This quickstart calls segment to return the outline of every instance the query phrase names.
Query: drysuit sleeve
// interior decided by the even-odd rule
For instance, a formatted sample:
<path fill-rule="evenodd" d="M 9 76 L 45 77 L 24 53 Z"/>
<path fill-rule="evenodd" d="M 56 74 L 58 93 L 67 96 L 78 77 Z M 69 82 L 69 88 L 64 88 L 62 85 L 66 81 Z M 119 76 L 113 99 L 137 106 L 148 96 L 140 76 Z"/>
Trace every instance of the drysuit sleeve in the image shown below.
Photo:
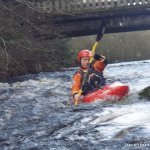
<path fill-rule="evenodd" d="M 81 87 L 82 77 L 80 73 L 76 73 L 73 77 L 72 90 L 72 94 L 73 96 L 78 93 Z"/>
<path fill-rule="evenodd" d="M 99 71 L 103 72 L 105 68 L 108 63 L 107 59 L 103 56 L 101 55 L 95 54 L 94 57 L 95 61 L 93 65 L 95 67 L 93 68 Z"/>

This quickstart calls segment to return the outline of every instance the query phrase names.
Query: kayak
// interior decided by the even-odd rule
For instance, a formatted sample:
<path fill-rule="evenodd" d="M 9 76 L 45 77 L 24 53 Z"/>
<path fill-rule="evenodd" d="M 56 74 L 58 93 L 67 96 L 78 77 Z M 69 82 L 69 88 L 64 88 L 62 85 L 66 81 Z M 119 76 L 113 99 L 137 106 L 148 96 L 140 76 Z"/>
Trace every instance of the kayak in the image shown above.
<path fill-rule="evenodd" d="M 83 101 L 81 102 L 85 103 L 89 103 L 94 102 L 99 100 L 104 101 L 118 101 L 126 97 L 129 93 L 129 86 L 119 82 L 114 82 L 114 83 L 107 85 L 100 89 L 88 94 L 85 96 L 84 97 Z"/>

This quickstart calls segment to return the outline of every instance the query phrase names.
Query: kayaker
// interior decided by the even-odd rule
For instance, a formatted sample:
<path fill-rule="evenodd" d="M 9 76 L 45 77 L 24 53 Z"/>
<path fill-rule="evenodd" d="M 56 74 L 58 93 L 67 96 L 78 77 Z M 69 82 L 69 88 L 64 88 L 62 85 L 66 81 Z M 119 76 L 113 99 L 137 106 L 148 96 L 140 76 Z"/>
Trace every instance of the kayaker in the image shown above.
<path fill-rule="evenodd" d="M 74 74 L 73 78 L 72 91 L 72 95 L 74 100 L 82 101 L 83 98 L 86 94 L 94 91 L 101 88 L 101 87 L 105 85 L 105 79 L 103 75 L 103 72 L 105 68 L 108 63 L 106 58 L 104 56 L 97 54 L 91 54 L 93 53 L 89 50 L 85 49 L 86 50 L 81 50 L 78 54 L 77 59 L 80 66 L 79 70 Z M 88 71 L 88 73 L 86 77 L 86 82 L 85 80 L 84 85 L 82 89 L 83 90 L 82 95 L 79 95 L 78 93 L 82 85 L 82 82 L 87 71 Z M 94 59 L 88 70 L 89 61 L 92 56 Z"/>

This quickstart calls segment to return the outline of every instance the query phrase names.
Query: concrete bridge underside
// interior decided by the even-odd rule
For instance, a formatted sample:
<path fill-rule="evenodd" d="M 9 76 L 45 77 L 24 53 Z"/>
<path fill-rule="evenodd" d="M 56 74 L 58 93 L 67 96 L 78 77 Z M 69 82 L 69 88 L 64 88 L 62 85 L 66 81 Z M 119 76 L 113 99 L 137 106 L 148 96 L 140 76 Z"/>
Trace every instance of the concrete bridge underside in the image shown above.
<path fill-rule="evenodd" d="M 150 30 L 150 9 L 138 9 L 132 10 L 134 9 L 130 10 L 128 10 L 111 12 L 104 13 L 92 15 L 82 15 L 76 16 L 50 17 L 47 16 L 44 20 L 37 20 L 38 27 L 42 29 L 47 32 L 34 32 L 34 36 L 40 39 L 48 39 L 63 38 L 70 37 L 85 36 L 98 34 L 97 33 L 101 24 L 102 19 L 105 19 L 106 25 L 106 33 L 111 33 L 124 32 L 133 31 Z"/>
<path fill-rule="evenodd" d="M 43 31 L 33 31 L 33 35 L 37 38 L 42 39 L 51 39 L 71 37 L 84 36 L 97 34 L 102 19 L 105 19 L 106 25 L 106 33 L 112 33 L 132 31 L 149 30 L 150 28 L 150 0 L 35 0 L 26 0 L 28 1 L 20 0 L 14 0 L 26 5 L 28 8 L 38 12 L 38 14 L 42 16 L 40 19 L 36 18 L 33 19 L 35 25 Z"/>

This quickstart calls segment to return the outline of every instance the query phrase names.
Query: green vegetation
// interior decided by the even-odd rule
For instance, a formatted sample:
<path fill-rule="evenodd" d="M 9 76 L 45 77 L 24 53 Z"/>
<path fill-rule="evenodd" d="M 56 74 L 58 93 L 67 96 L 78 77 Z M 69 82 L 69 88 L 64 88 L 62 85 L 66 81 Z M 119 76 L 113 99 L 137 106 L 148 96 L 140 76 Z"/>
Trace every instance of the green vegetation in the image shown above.
<path fill-rule="evenodd" d="M 150 59 L 150 52 L 149 47 L 150 49 L 150 44 L 148 39 L 150 39 L 150 31 L 140 31 L 136 32 L 121 33 L 111 34 L 107 34 L 103 36 L 102 40 L 99 44 L 96 51 L 101 54 L 106 56 L 108 59 L 110 63 L 116 62 L 131 61 L 142 60 L 146 59 Z M 75 54 L 81 49 L 86 49 L 84 48 L 91 49 L 95 41 L 96 37 L 96 34 L 95 36 L 91 36 L 83 37 L 72 38 L 69 42 L 69 46 L 71 50 L 71 52 L 74 52 Z"/>

